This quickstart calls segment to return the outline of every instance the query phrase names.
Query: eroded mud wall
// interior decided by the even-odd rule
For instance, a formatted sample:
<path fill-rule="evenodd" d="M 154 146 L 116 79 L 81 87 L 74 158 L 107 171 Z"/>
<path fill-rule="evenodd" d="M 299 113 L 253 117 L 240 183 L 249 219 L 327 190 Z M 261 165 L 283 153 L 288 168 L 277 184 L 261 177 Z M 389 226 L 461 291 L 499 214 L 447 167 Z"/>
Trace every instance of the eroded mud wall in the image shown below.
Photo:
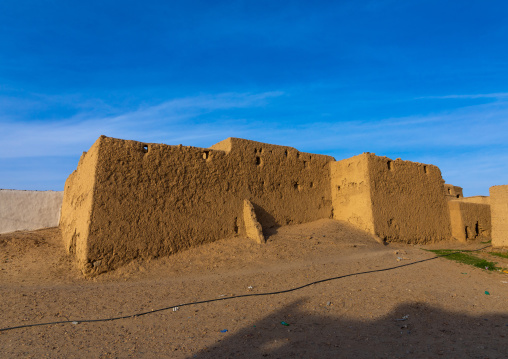
<path fill-rule="evenodd" d="M 372 204 L 372 210 L 376 235 L 387 241 L 400 241 L 408 243 L 422 243 L 449 239 L 451 235 L 450 228 L 450 221 L 447 203 L 443 189 L 444 182 L 441 176 L 441 171 L 436 166 L 402 160 L 398 159 L 394 161 L 386 157 L 380 157 L 369 154 L 369 174 L 371 186 Z"/>
<path fill-rule="evenodd" d="M 502 185 L 490 187 L 491 214 L 492 228 L 492 245 L 495 247 L 508 247 L 508 185 Z"/>
<path fill-rule="evenodd" d="M 443 189 L 444 182 L 438 167 L 409 161 L 395 160 L 370 154 L 368 158 L 369 164 L 369 174 L 371 186 L 372 206 L 375 231 L 379 237 L 388 241 L 402 241 L 408 243 L 422 243 L 449 239 L 451 235 L 449 213 L 447 203 Z"/>
<path fill-rule="evenodd" d="M 100 150 L 101 140 L 99 139 L 94 144 L 88 152 L 84 152 L 81 157 L 77 168 L 67 179 L 65 185 L 60 222 L 60 226 L 65 247 L 69 253 L 74 254 L 81 266 L 87 263 L 87 241 L 91 225 L 91 221 L 92 209 L 94 201 L 94 193 L 97 171 L 97 164 Z"/>
<path fill-rule="evenodd" d="M 87 250 L 83 268 L 86 273 L 96 273 L 115 268 L 137 257 L 155 257 L 171 254 L 183 249 L 236 234 L 243 229 L 243 208 L 245 198 L 253 204 L 257 218 L 264 227 L 306 222 L 331 216 L 331 207 L 328 165 L 332 157 L 302 153 L 292 148 L 230 138 L 209 149 L 125 141 L 101 136 L 94 146 L 99 148 L 95 171 L 85 168 L 91 150 L 69 179 L 68 203 L 85 195 L 82 206 L 70 205 L 67 218 L 62 222 L 68 247 L 78 242 Z M 84 180 L 91 173 L 95 173 L 95 179 L 88 182 Z M 93 197 L 88 197 L 84 193 L 93 193 Z M 92 198 L 92 206 L 85 201 Z"/>

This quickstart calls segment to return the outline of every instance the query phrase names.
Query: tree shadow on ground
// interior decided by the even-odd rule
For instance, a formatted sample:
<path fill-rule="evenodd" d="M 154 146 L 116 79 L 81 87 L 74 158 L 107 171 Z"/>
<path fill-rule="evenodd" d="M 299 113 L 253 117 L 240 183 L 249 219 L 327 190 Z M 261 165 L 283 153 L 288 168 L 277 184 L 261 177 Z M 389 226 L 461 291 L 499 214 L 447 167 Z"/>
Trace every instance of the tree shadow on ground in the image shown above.
<path fill-rule="evenodd" d="M 371 320 L 352 320 L 334 314 L 334 304 L 330 303 L 325 308 L 330 314 L 313 314 L 303 309 L 304 300 L 298 300 L 278 311 L 235 333 L 224 333 L 225 338 L 215 345 L 204 349 L 188 358 L 382 358 L 506 358 L 508 351 L 508 314 L 471 316 L 450 312 L 418 302 L 401 304 L 384 317 Z"/>

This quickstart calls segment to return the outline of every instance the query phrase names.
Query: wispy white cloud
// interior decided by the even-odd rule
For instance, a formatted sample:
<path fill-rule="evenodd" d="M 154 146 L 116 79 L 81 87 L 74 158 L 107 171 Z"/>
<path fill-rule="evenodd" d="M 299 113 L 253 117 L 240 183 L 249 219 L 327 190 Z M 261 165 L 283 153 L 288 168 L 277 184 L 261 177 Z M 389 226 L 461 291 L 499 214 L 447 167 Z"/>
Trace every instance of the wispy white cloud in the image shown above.
<path fill-rule="evenodd" d="M 267 92 L 258 94 L 232 93 L 226 93 L 215 95 L 204 95 L 170 100 L 154 106 L 143 106 L 136 110 L 115 115 L 100 115 L 95 112 L 91 113 L 83 112 L 63 120 L 43 121 L 14 121 L 8 118 L 0 118 L 1 129 L 0 140 L 4 145 L 0 148 L 0 158 L 67 155 L 80 152 L 89 148 L 94 141 L 102 134 L 109 136 L 151 142 L 190 141 L 207 137 L 213 138 L 216 132 L 225 130 L 223 126 L 219 125 L 212 126 L 208 124 L 193 125 L 192 121 L 201 115 L 223 110 L 264 106 L 269 99 L 283 95 L 283 92 Z"/>
<path fill-rule="evenodd" d="M 439 96 L 428 96 L 418 97 L 415 99 L 479 99 L 483 98 L 502 99 L 508 98 L 508 93 L 488 93 L 486 94 L 455 94 Z"/>
<path fill-rule="evenodd" d="M 104 115 L 83 111 L 63 121 L 23 122 L 0 118 L 0 140 L 4 144 L 0 149 L 0 160 L 28 157 L 63 156 L 78 156 L 82 151 L 87 150 L 100 135 L 150 142 L 156 142 L 207 147 L 227 137 L 241 137 L 259 141 L 296 147 L 301 151 L 330 154 L 337 159 L 346 158 L 367 151 L 390 157 L 435 164 L 441 167 L 444 177 L 447 181 L 464 187 L 467 194 L 487 194 L 489 185 L 508 183 L 508 168 L 504 164 L 508 159 L 508 146 L 506 140 L 508 129 L 508 102 L 498 96 L 499 101 L 467 106 L 453 110 L 430 114 L 362 121 L 345 121 L 328 117 L 319 121 L 296 118 L 293 124 L 279 121 L 281 109 L 277 102 L 284 92 L 266 92 L 257 94 L 230 93 L 173 99 L 153 106 L 143 106 L 133 111 L 121 113 L 110 111 Z"/>

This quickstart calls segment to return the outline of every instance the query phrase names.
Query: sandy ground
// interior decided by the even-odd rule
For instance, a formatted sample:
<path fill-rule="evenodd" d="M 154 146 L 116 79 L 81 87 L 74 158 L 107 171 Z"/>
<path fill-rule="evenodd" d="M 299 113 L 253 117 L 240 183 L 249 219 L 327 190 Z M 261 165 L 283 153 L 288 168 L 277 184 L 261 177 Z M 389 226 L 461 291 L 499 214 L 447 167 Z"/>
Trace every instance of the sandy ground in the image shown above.
<path fill-rule="evenodd" d="M 0 235 L 0 328 L 70 319 L 79 322 L 0 331 L 0 357 L 50 358 L 234 358 L 331 358 L 508 358 L 508 275 L 479 269 L 440 258 L 386 271 L 351 276 L 314 285 L 287 293 L 231 299 L 226 299 L 231 296 L 284 290 L 322 279 L 407 264 L 435 256 L 419 247 L 397 244 L 383 245 L 370 236 L 338 221 L 322 220 L 308 224 L 283 227 L 271 233 L 265 246 L 240 237 L 223 240 L 183 252 L 169 258 L 134 262 L 114 272 L 101 275 L 93 279 L 84 279 L 64 252 L 58 228 Z M 127 315 L 178 305 L 180 310 L 165 310 L 139 317 L 105 322 L 83 323 L 78 321 Z M 479 248 L 485 245 L 478 242 L 465 245 L 442 243 L 433 247 L 450 248 Z M 225 299 L 215 302 L 184 306 L 180 304 L 208 299 Z M 502 259 L 481 254 L 508 267 Z"/>

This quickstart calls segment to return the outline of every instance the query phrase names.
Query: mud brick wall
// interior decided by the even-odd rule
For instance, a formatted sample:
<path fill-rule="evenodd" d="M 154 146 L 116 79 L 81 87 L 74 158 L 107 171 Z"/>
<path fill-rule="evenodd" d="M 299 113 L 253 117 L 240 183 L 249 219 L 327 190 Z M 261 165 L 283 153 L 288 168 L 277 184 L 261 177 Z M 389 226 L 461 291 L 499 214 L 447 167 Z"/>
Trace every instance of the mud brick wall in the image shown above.
<path fill-rule="evenodd" d="M 331 216 L 331 207 L 328 163 L 334 161 L 333 157 L 303 153 L 293 148 L 266 144 L 252 141 L 230 138 L 208 149 L 183 146 L 173 146 L 122 140 L 101 136 L 87 153 L 83 155 L 77 169 L 68 179 L 66 183 L 61 227 L 68 251 L 74 252 L 84 273 L 93 274 L 115 268 L 135 258 L 152 258 L 171 254 L 190 247 L 245 232 L 243 220 L 244 200 L 249 200 L 254 207 L 258 221 L 265 227 L 307 222 Z"/>
<path fill-rule="evenodd" d="M 472 201 L 465 201 L 463 198 L 458 200 L 452 200 L 448 201 L 448 205 L 450 214 L 452 237 L 460 241 L 464 242 L 468 240 L 473 240 L 482 237 L 486 238 L 491 236 L 491 212 L 489 204 L 480 203 L 476 203 Z M 482 199 L 474 199 L 480 201 Z"/>
<path fill-rule="evenodd" d="M 492 232 L 492 245 L 495 247 L 508 247 L 508 185 L 502 185 L 498 186 L 494 186 L 489 189 L 490 194 L 491 208 Z"/>
<path fill-rule="evenodd" d="M 331 164 L 331 180 L 333 211 L 335 219 L 346 220 L 359 228 L 367 231 L 387 241 L 400 241 L 408 243 L 423 243 L 448 239 L 451 235 L 448 209 L 441 172 L 436 166 L 400 160 L 394 160 L 368 153 L 357 156 Z"/>

